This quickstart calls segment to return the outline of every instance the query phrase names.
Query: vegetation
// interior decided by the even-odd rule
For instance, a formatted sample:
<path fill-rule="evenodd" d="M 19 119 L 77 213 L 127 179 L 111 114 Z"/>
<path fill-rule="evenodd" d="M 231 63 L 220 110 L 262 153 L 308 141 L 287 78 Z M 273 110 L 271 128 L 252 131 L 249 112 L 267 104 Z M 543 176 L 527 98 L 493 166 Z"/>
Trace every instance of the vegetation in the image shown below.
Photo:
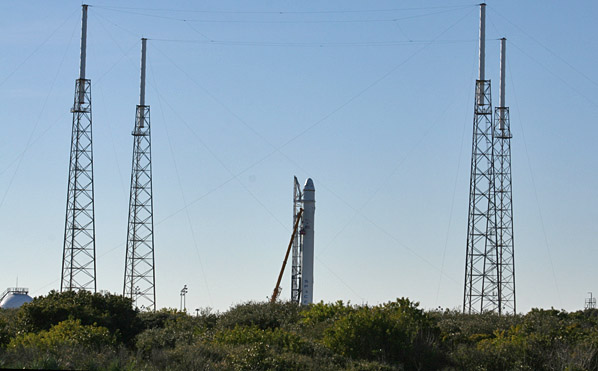
<path fill-rule="evenodd" d="M 131 301 L 116 295 L 81 292 L 50 293 L 16 310 L 0 310 L 0 368 L 147 370 L 398 370 L 598 370 L 598 309 L 569 313 L 557 310 L 534 310 L 524 315 L 500 316 L 490 313 L 479 315 L 466 315 L 453 311 L 423 311 L 417 304 L 405 298 L 375 306 L 357 306 L 339 302 L 302 307 L 291 303 L 246 303 L 235 306 L 225 313 L 214 313 L 206 309 L 194 317 L 174 310 L 164 309 L 154 313 L 141 313 L 133 309 Z"/>

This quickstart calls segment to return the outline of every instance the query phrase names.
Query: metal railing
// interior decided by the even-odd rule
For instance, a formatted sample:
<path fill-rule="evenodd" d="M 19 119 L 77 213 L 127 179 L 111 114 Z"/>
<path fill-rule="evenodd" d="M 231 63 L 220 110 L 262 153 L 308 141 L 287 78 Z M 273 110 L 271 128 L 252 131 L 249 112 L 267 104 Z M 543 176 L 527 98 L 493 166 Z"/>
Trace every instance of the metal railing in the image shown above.
<path fill-rule="evenodd" d="M 28 288 L 18 287 L 14 287 L 10 288 L 7 288 L 0 296 L 0 301 L 4 299 L 7 295 L 11 293 L 22 294 L 28 294 L 29 289 Z"/>

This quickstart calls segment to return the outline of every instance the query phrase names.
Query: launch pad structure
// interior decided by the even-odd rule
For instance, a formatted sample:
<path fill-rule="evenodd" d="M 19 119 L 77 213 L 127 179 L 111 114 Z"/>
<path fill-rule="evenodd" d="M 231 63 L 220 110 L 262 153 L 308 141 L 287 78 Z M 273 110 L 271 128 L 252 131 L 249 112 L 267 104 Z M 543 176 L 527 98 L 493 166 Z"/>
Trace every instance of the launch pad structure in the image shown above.
<path fill-rule="evenodd" d="M 294 177 L 293 190 L 293 224 L 297 223 L 299 217 L 299 233 L 295 235 L 292 244 L 291 302 L 300 303 L 305 306 L 313 303 L 313 276 L 314 254 L 314 230 L 315 208 L 315 187 L 312 179 L 308 178 L 302 190 L 296 177 Z"/>

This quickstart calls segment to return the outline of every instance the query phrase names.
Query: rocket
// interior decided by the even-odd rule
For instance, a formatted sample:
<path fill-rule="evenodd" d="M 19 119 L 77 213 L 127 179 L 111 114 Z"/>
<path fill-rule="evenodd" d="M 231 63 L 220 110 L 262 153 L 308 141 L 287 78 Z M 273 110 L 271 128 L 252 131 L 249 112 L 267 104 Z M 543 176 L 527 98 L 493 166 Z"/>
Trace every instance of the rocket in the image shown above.
<path fill-rule="evenodd" d="M 303 206 L 304 210 L 303 215 L 303 227 L 302 231 L 303 235 L 302 274 L 302 286 L 301 305 L 307 305 L 313 303 L 313 277 L 314 255 L 314 227 L 315 205 L 315 187 L 312 179 L 308 177 L 303 189 Z"/>

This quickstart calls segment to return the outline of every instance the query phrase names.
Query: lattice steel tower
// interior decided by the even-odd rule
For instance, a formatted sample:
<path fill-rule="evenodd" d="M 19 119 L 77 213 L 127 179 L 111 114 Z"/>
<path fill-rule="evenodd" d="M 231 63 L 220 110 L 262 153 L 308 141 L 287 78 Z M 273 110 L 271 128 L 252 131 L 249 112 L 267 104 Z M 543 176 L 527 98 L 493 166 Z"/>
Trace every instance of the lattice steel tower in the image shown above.
<path fill-rule="evenodd" d="M 292 262 L 291 285 L 291 300 L 296 303 L 300 303 L 301 297 L 301 281 L 302 261 L 303 239 L 303 233 L 299 232 L 295 236 L 292 247 Z M 301 187 L 296 177 L 294 177 L 293 198 L 293 226 L 295 223 L 300 209 L 303 209 L 303 201 Z M 300 231 L 303 229 L 300 223 Z"/>
<path fill-rule="evenodd" d="M 75 86 L 74 106 L 71 110 L 73 114 L 70 158 L 67 197 L 61 283 L 61 291 L 78 290 L 96 290 L 95 231 L 93 162 L 92 129 L 91 94 L 91 81 L 85 78 L 86 55 L 87 17 L 87 5 L 82 5 L 82 25 L 81 40 L 80 73 Z"/>
<path fill-rule="evenodd" d="M 153 312 L 156 308 L 154 253 L 152 173 L 151 154 L 150 109 L 145 103 L 146 38 L 142 38 L 141 51 L 141 69 L 140 102 L 136 109 L 136 117 L 135 126 L 132 134 L 134 139 L 132 165 L 126 255 L 123 295 L 132 299 L 136 307 Z"/>
<path fill-rule="evenodd" d="M 488 311 L 494 311 L 498 308 L 501 295 L 498 274 L 498 252 L 496 246 L 496 218 L 495 195 L 493 183 L 494 179 L 493 130 L 490 80 L 485 79 L 485 4 L 480 4 L 479 77 L 476 82 L 472 151 L 467 242 L 463 309 L 464 313 L 476 313 Z"/>
<path fill-rule="evenodd" d="M 506 105 L 505 100 L 506 45 L 506 38 L 501 38 L 500 70 L 499 106 L 495 108 L 494 117 L 495 121 L 494 128 L 494 143 L 495 177 L 494 182 L 497 216 L 497 236 L 496 241 L 499 257 L 499 277 L 500 297 L 498 312 L 516 314 L 514 253 L 513 218 L 512 189 L 511 154 L 511 141 L 512 135 L 510 129 L 509 109 Z"/>

